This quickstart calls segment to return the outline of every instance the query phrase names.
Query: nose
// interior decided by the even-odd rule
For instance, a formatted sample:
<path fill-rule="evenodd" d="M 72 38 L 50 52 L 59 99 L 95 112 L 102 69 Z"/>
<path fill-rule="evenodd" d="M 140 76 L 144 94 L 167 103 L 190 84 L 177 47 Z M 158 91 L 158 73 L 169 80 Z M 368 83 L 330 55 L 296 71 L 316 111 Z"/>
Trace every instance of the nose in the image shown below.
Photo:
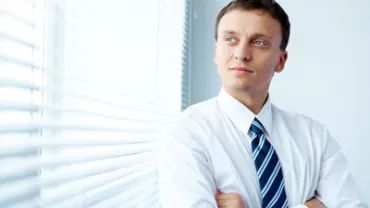
<path fill-rule="evenodd" d="M 252 58 L 251 49 L 249 45 L 245 43 L 240 43 L 236 48 L 234 55 L 234 58 L 240 61 L 250 61 Z"/>

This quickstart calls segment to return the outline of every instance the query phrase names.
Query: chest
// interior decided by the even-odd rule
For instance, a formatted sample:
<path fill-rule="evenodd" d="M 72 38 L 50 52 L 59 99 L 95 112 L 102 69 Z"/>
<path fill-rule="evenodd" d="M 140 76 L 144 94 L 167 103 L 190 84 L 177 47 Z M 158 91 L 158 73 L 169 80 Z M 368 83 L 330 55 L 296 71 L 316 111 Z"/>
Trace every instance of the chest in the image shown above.
<path fill-rule="evenodd" d="M 217 187 L 224 192 L 236 192 L 242 195 L 243 199 L 248 207 L 259 207 L 261 199 L 259 183 L 252 155 L 252 151 L 249 136 L 244 134 L 230 124 L 230 126 L 224 126 L 224 130 L 219 132 L 212 143 L 212 147 L 211 156 L 215 182 Z M 306 135 L 297 131 L 291 132 L 285 129 L 274 130 L 268 139 L 274 148 L 279 158 L 282 168 L 287 196 L 290 205 L 298 204 L 308 199 L 314 195 L 319 174 L 320 159 L 315 146 L 310 138 Z"/>

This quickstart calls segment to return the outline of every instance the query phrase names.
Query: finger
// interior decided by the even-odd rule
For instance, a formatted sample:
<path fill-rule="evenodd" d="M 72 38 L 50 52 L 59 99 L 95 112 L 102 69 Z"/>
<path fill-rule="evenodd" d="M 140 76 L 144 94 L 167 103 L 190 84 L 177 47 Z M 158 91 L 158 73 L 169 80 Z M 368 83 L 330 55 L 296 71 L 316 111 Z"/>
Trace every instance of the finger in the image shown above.
<path fill-rule="evenodd" d="M 229 193 L 225 194 L 220 194 L 216 196 L 216 199 L 231 200 L 235 199 L 236 200 L 241 200 L 241 196 L 237 193 Z"/>
<path fill-rule="evenodd" d="M 217 195 L 222 194 L 222 193 L 218 188 L 216 194 Z"/>
<path fill-rule="evenodd" d="M 230 203 L 229 202 L 228 200 L 222 200 L 218 199 L 216 200 L 217 202 L 218 207 L 228 207 L 226 206 Z"/>
<path fill-rule="evenodd" d="M 241 201 L 239 201 L 236 199 L 228 199 L 224 200 L 218 199 L 217 201 L 216 199 L 218 207 L 240 207 Z"/>

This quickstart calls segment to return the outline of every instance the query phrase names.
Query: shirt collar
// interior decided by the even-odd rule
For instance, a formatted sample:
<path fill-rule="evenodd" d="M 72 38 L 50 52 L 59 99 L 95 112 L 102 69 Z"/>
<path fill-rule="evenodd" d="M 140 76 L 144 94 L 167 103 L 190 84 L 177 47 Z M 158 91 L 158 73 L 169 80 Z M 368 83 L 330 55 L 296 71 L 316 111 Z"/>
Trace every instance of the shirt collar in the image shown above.
<path fill-rule="evenodd" d="M 245 134 L 248 134 L 251 125 L 255 117 L 263 124 L 265 133 L 271 136 L 272 126 L 272 120 L 271 105 L 270 96 L 268 96 L 267 100 L 264 105 L 262 109 L 258 115 L 256 115 L 241 103 L 226 92 L 224 88 L 222 87 L 217 99 L 220 109 L 225 113 L 234 124 L 237 128 Z"/>

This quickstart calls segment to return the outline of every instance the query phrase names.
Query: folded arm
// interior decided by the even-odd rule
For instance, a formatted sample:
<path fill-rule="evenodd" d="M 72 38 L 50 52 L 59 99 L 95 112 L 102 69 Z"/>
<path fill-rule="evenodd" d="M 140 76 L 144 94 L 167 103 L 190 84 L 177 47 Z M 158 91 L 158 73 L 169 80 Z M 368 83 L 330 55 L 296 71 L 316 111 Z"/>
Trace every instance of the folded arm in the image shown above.
<path fill-rule="evenodd" d="M 355 208 L 365 208 L 369 205 L 363 201 L 361 194 L 357 185 L 350 171 L 350 169 L 346 160 L 340 149 L 340 147 L 336 141 L 332 138 L 328 131 L 324 128 L 322 128 L 323 142 L 323 148 L 321 160 L 320 169 L 319 179 L 316 190 L 316 198 L 322 202 L 325 206 L 331 208 L 331 207 L 340 208 L 350 207 Z"/>
<path fill-rule="evenodd" d="M 208 135 L 202 135 L 201 129 L 194 123 L 190 120 L 181 120 L 182 123 L 177 125 L 168 132 L 164 137 L 160 138 L 158 147 L 159 165 L 159 186 L 160 198 L 163 208 L 174 208 L 172 207 L 183 208 L 195 207 L 204 208 L 216 208 L 217 206 L 215 197 L 216 193 L 216 188 L 213 179 L 213 175 L 210 160 L 205 147 L 206 144 L 199 137 Z"/>

